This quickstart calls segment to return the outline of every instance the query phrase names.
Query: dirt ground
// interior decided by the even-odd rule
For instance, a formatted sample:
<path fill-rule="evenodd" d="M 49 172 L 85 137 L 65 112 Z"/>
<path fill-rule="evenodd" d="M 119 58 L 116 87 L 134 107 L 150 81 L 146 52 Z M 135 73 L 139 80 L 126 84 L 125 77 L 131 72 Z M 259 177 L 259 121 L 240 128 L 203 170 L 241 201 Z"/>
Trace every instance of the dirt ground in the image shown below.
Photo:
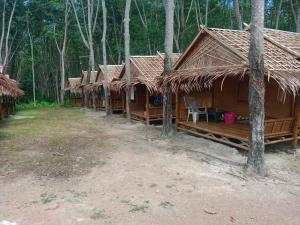
<path fill-rule="evenodd" d="M 146 126 L 139 123 L 127 124 L 125 119 L 117 115 L 106 117 L 103 112 L 94 112 L 81 109 L 51 109 L 26 111 L 0 123 L 0 224 L 35 225 L 86 225 L 101 224 L 124 225 L 195 225 L 203 224 L 216 225 L 230 224 L 300 225 L 300 154 L 290 154 L 285 151 L 290 145 L 277 145 L 267 149 L 266 162 L 268 168 L 268 176 L 264 178 L 250 178 L 244 175 L 243 166 L 246 161 L 246 153 L 211 141 L 179 133 L 169 140 L 161 140 L 160 135 L 160 127 Z"/>

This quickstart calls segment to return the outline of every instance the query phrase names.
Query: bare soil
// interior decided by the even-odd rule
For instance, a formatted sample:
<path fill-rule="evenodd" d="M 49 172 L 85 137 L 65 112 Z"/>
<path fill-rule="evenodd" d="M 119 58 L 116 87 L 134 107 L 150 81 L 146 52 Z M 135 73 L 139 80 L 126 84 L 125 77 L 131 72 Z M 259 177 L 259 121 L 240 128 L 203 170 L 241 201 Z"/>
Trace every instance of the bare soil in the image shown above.
<path fill-rule="evenodd" d="M 266 153 L 266 162 L 268 169 L 268 177 L 249 177 L 244 174 L 243 167 L 246 160 L 246 153 L 215 142 L 179 133 L 169 140 L 160 139 L 160 126 L 146 126 L 139 123 L 127 124 L 125 119 L 117 115 L 106 117 L 103 112 L 96 112 L 80 109 L 47 109 L 20 112 L 15 116 L 0 123 L 0 224 L 37 225 L 91 225 L 96 224 L 131 225 L 195 225 L 202 224 L 219 225 L 227 224 L 300 225 L 300 155 L 288 153 L 290 146 L 286 144 L 271 146 Z"/>

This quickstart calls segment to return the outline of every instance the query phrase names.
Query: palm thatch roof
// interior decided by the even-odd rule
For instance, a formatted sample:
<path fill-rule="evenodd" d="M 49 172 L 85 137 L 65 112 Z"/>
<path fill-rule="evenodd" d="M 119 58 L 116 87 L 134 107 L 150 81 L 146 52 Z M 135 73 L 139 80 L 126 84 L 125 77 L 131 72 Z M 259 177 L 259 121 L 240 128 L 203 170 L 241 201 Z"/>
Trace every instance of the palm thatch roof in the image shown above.
<path fill-rule="evenodd" d="M 88 80 L 88 71 L 82 71 L 81 76 L 80 86 L 78 87 L 82 88 L 84 93 L 89 93 L 89 91 L 93 83 L 94 84 L 96 81 L 96 77 L 98 72 L 96 71 L 91 71 L 90 76 L 89 83 Z"/>
<path fill-rule="evenodd" d="M 108 88 L 113 80 L 118 78 L 119 77 L 123 67 L 125 66 L 121 65 L 107 65 L 107 78 L 108 80 L 106 82 L 105 75 L 105 67 L 102 65 L 98 65 L 99 69 L 95 79 L 95 82 L 87 87 L 86 90 L 86 91 L 90 93 L 93 92 L 99 92 L 101 87 L 106 85 Z"/>
<path fill-rule="evenodd" d="M 0 97 L 6 96 L 11 97 L 19 97 L 25 94 L 24 93 L 20 88 L 19 88 L 17 83 L 16 80 L 10 79 L 8 75 L 6 75 L 0 74 Z"/>
<path fill-rule="evenodd" d="M 164 54 L 158 53 L 157 55 L 149 56 L 130 56 L 131 78 L 131 85 L 144 84 L 150 93 L 157 93 L 161 92 L 161 90 L 157 83 L 157 79 L 162 73 L 164 69 Z M 111 90 L 119 91 L 126 87 L 125 70 L 125 65 L 120 74 L 120 78 L 113 81 L 110 86 Z M 176 53 L 173 57 L 174 62 L 177 61 L 180 55 Z"/>
<path fill-rule="evenodd" d="M 203 28 L 185 52 L 173 67 L 174 71 L 161 79 L 159 83 L 171 86 L 173 91 L 182 90 L 188 92 L 195 90 L 200 90 L 204 88 L 209 88 L 213 85 L 213 81 L 221 77 L 224 79 L 229 76 L 239 76 L 241 79 L 245 74 L 249 75 L 249 68 L 248 55 L 250 44 L 250 31 L 243 31 L 219 29 L 213 29 Z M 273 79 L 277 82 L 284 93 L 289 92 L 296 96 L 300 88 L 300 54 L 299 49 L 300 34 L 265 29 L 264 38 L 264 50 L 265 70 L 266 80 Z"/>
<path fill-rule="evenodd" d="M 65 87 L 65 91 L 68 91 L 73 94 L 78 94 L 82 93 L 82 91 L 79 87 L 81 83 L 81 77 L 77 77 L 79 78 L 68 78 L 68 81 L 69 85 L 66 89 Z"/>

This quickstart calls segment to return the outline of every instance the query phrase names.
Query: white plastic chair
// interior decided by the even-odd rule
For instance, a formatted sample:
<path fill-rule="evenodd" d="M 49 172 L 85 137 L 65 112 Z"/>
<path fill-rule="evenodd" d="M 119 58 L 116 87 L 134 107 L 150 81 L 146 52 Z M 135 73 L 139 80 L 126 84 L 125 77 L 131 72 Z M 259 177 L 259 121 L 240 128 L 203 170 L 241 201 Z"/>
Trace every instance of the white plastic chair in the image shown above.
<path fill-rule="evenodd" d="M 201 106 L 200 108 L 198 105 L 196 101 L 193 97 L 189 96 L 185 96 L 184 98 L 185 106 L 188 110 L 187 122 L 189 121 L 190 115 L 192 115 L 193 123 L 197 123 L 197 122 L 199 119 L 199 115 L 205 115 L 206 117 L 206 122 L 208 122 L 208 112 L 207 107 Z"/>

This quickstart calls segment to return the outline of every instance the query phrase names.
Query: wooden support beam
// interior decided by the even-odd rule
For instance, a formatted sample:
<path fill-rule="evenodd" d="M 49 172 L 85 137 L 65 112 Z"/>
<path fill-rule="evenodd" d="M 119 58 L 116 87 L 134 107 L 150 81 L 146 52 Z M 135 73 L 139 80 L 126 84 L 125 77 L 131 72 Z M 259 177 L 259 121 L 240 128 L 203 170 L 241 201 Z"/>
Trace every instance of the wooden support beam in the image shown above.
<path fill-rule="evenodd" d="M 299 130 L 298 126 L 299 122 L 299 118 L 297 115 L 294 122 L 293 137 L 293 142 L 292 146 L 294 150 L 296 150 L 298 146 L 298 128 Z"/>
<path fill-rule="evenodd" d="M 150 121 L 149 108 L 149 103 L 150 105 L 149 100 L 149 91 L 146 87 L 146 124 L 149 125 L 150 125 Z"/>
<path fill-rule="evenodd" d="M 178 131 L 178 127 L 179 113 L 179 92 L 178 89 L 176 93 L 175 108 L 175 119 L 176 131 Z"/>

